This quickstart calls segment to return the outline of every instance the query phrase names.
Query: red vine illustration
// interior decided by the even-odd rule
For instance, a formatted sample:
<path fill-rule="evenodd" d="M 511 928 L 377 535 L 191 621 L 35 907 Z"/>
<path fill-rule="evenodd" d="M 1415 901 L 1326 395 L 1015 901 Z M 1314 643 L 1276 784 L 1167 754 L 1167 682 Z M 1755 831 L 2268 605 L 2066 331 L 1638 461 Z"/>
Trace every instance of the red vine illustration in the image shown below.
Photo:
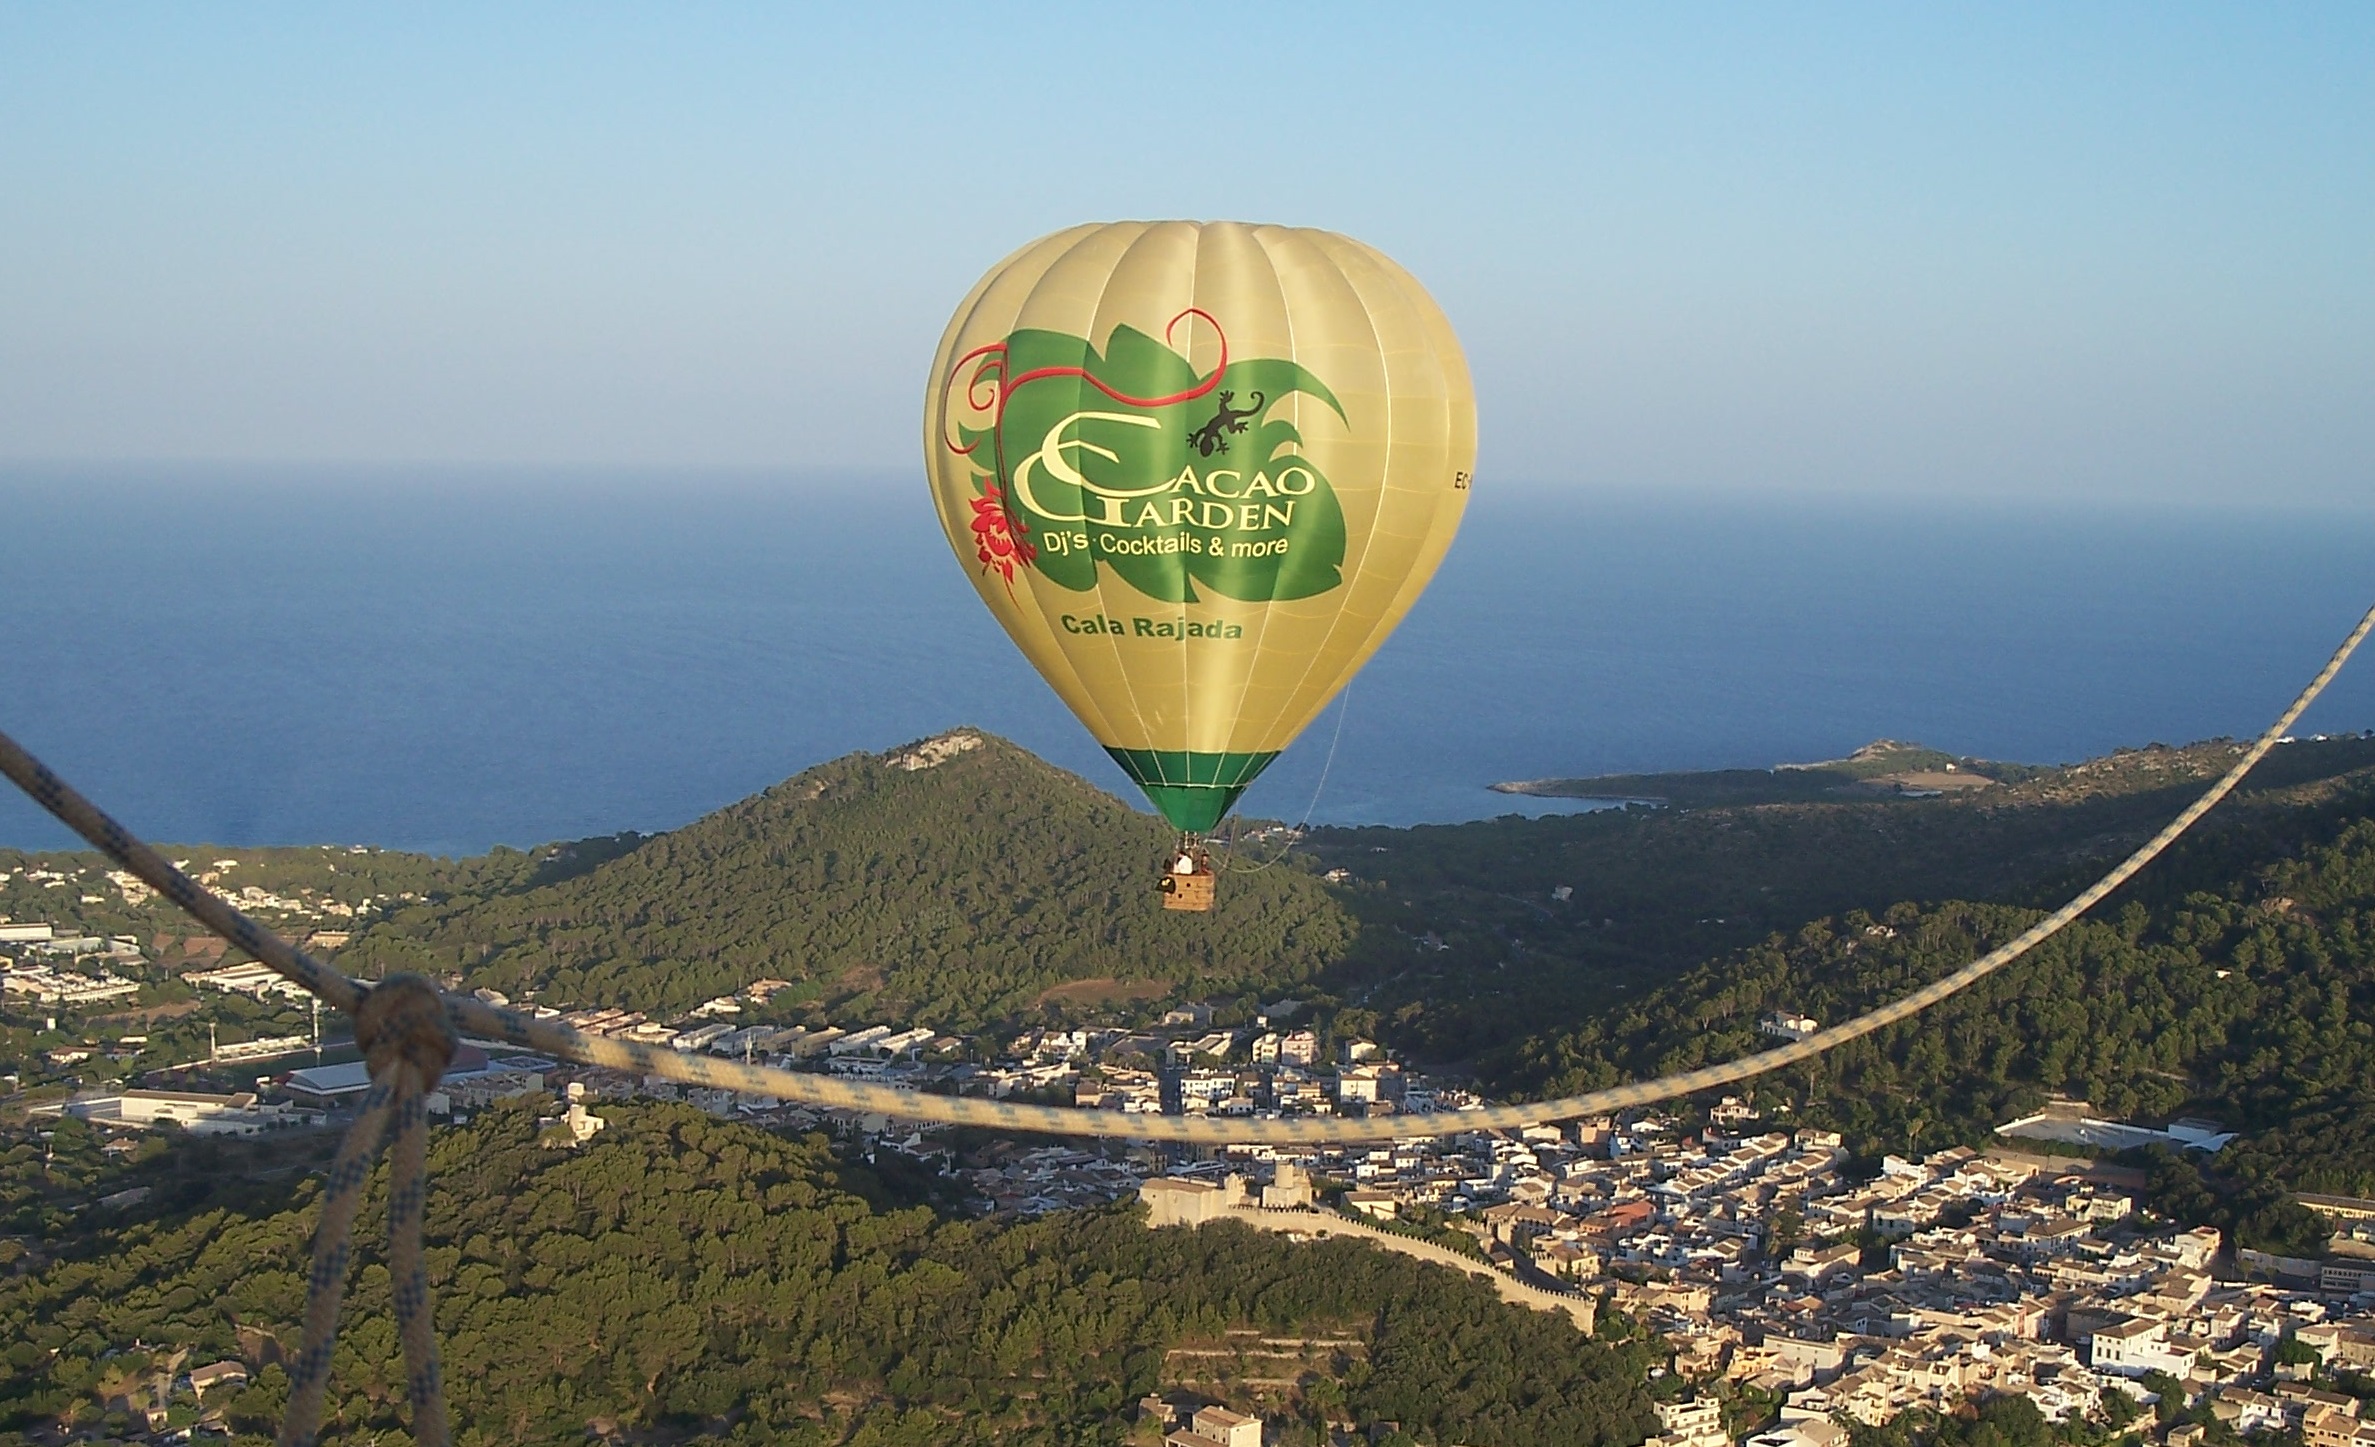
<path fill-rule="evenodd" d="M 1008 379 L 1005 373 L 1008 344 L 1002 340 L 977 347 L 956 361 L 944 386 L 944 413 L 947 394 L 971 365 L 963 390 L 964 410 L 974 415 L 989 414 L 986 432 L 998 449 L 994 477 L 982 481 L 983 495 L 972 502 L 978 556 L 986 571 L 997 571 L 1011 590 L 1016 565 L 1030 566 L 1037 559 L 1026 522 L 1013 514 L 998 482 L 1004 477 L 1002 426 L 1004 412 L 1013 393 L 1025 384 L 1051 378 L 1071 378 L 1083 381 L 1113 400 L 1128 406 L 1151 409 L 1196 400 L 1216 387 L 1229 366 L 1226 333 L 1209 313 L 1193 306 L 1176 314 L 1164 328 L 1163 339 L 1168 346 L 1178 325 L 1190 317 L 1200 318 L 1212 327 L 1219 341 L 1219 360 L 1211 373 L 1192 388 L 1160 397 L 1138 397 L 1123 393 L 1079 366 L 1042 367 Z M 944 432 L 943 443 L 953 454 L 969 456 L 980 446 L 980 436 L 963 446 Z"/>

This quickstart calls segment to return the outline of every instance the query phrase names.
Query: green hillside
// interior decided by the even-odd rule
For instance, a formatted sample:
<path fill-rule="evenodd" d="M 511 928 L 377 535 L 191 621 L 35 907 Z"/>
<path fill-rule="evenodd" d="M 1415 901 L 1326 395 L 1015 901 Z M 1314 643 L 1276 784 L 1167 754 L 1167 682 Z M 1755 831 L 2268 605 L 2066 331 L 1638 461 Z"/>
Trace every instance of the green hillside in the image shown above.
<path fill-rule="evenodd" d="M 554 1001 L 678 1010 L 767 976 L 796 982 L 786 1000 L 823 1000 L 846 1012 L 895 1012 L 953 1030 L 1033 1014 L 1061 985 L 1073 1000 L 1115 996 L 1276 990 L 1307 979 L 1346 955 L 1354 921 L 1306 871 L 1287 868 L 1224 878 L 1222 910 L 1206 916 L 1164 912 L 1150 884 L 1170 834 L 1162 823 L 996 737 L 968 730 L 885 755 L 853 755 L 809 770 L 770 790 L 557 881 L 506 892 L 453 896 L 402 911 L 360 936 L 339 961 L 349 969 L 415 968 Z"/>
<path fill-rule="evenodd" d="M 233 885 L 355 907 L 289 927 L 353 929 L 337 964 L 360 975 L 407 967 L 567 1005 L 624 1005 L 668 1014 L 768 976 L 797 982 L 780 1008 L 847 1019 L 907 1016 L 957 1032 L 1044 1017 L 1126 1019 L 1180 998 L 1295 995 L 1316 1002 L 1322 1029 L 1379 1036 L 1431 1068 L 1472 1068 L 1494 1092 L 1511 1097 L 1564 1074 L 1560 1044 L 1662 1004 L 1644 998 L 1682 979 L 1714 980 L 1810 921 L 1960 903 L 2018 910 L 2054 905 L 2159 826 L 2235 756 L 2231 742 L 2131 750 L 1954 796 L 1658 809 L 1409 829 L 1323 830 L 1273 868 L 1227 874 L 1213 915 L 1165 914 L 1146 881 L 1169 836 L 1159 821 L 1002 741 L 967 730 L 973 748 L 911 751 L 837 759 L 666 836 L 625 835 L 451 861 L 373 851 L 176 849 Z M 2161 888 L 2181 862 L 2215 890 L 2301 845 L 2306 820 L 2330 815 L 2375 764 L 2375 739 L 2342 738 L 2281 748 L 2141 888 Z M 139 938 L 168 966 L 217 956 L 160 900 L 126 903 L 89 856 L 0 856 L 0 911 Z M 208 1001 L 206 1016 L 159 1022 L 159 1039 L 204 1042 L 211 1021 L 239 1034 L 301 1032 L 303 1018 L 230 1020 L 233 1002 Z M 54 1032 L 0 1021 L 0 1055 L 23 1062 L 94 1033 L 70 1010 Z M 182 1009 L 192 992 L 161 975 L 138 1005 Z"/>
<path fill-rule="evenodd" d="M 1122 1443 L 1138 1396 L 1205 1372 L 1169 1352 L 1180 1345 L 1227 1357 L 1230 1330 L 1358 1344 L 1317 1350 L 1279 1385 L 1239 1384 L 1230 1400 L 1273 1413 L 1273 1443 L 1315 1444 L 1327 1419 L 1398 1420 L 1428 1440 L 1502 1447 L 1619 1447 L 1647 1431 L 1647 1343 L 1580 1337 L 1566 1318 L 1506 1305 L 1470 1277 L 1352 1242 L 1299 1245 L 1236 1225 L 1147 1231 L 1134 1205 L 1013 1225 L 951 1221 L 886 1200 L 881 1182 L 826 1150 L 674 1106 L 607 1106 L 608 1129 L 581 1150 L 542 1150 L 532 1109 L 503 1108 L 434 1135 L 426 1232 L 448 1390 L 460 1444 L 696 1441 L 932 1447 L 945 1443 Z M 59 1439 L 51 1423 L 105 1430 L 108 1398 L 145 1389 L 159 1364 L 186 1350 L 183 1368 L 242 1355 L 261 1370 L 226 1416 L 259 1443 L 278 1421 L 287 1388 L 274 1354 L 295 1348 L 318 1182 L 268 1157 L 308 1145 L 183 1142 L 129 1166 L 104 1162 L 89 1132 L 67 1122 L 53 1163 L 20 1128 L 0 1134 L 0 1191 L 11 1230 L 40 1229 L 38 1251 L 0 1240 L 0 1442 Z M 366 1227 L 332 1372 L 326 1443 L 386 1441 L 401 1434 L 402 1372 L 378 1240 Z M 90 1211 L 81 1203 L 139 1182 L 156 1194 L 126 1209 Z M 385 1170 L 368 1190 L 361 1221 L 385 1219 Z"/>
<path fill-rule="evenodd" d="M 1216 915 L 1165 916 L 1144 884 L 1164 826 L 1006 743 L 840 759 L 682 830 L 455 862 L 256 850 L 229 873 L 379 901 L 341 964 L 409 965 L 572 1000 L 679 1006 L 771 974 L 845 1010 L 876 1003 L 957 1028 L 1073 1002 L 1086 1009 L 1136 982 L 1168 995 L 1315 987 L 1323 1025 L 1466 1054 L 1506 1096 L 1567 1092 L 1756 1050 L 1758 1017 L 1784 1007 L 1834 1022 L 1937 976 L 2014 933 L 2156 827 L 2234 754 L 2228 743 L 2132 751 L 1963 796 L 1646 811 L 1429 829 L 1326 831 L 1285 867 L 1227 878 Z M 669 1107 L 624 1105 L 585 1151 L 538 1150 L 529 1118 L 502 1110 L 439 1137 L 432 1231 L 456 1401 L 483 1441 L 712 1436 L 760 1441 L 1114 1440 L 1119 1404 L 1163 1378 L 1166 1351 L 1243 1330 L 1357 1334 L 1363 1348 L 1280 1393 L 1276 1408 L 1307 1423 L 1334 1411 L 1415 1422 L 1437 1440 L 1621 1443 L 1643 1430 L 1634 1347 L 1579 1344 L 1565 1325 L 1495 1305 L 1467 1283 L 1353 1246 L 1295 1247 L 1239 1230 L 1149 1234 L 1126 1212 L 1080 1213 L 1015 1227 L 939 1220 L 823 1150 Z M 2288 1192 L 2375 1193 L 2375 741 L 2351 738 L 2280 749 L 2206 826 L 2105 906 L 2030 957 L 1926 1015 L 1753 1086 L 1775 1118 L 1841 1129 L 1860 1153 L 1988 1143 L 1993 1126 L 2062 1093 L 2132 1120 L 2206 1114 L 2244 1133 L 2214 1161 L 2145 1155 L 2156 1206 L 2181 1219 L 2233 1227 L 2241 1243 L 2313 1251 L 2325 1233 Z M 67 1121 L 43 1149 L 16 1126 L 1 1152 L 0 1337 L 0 1434 L 66 1417 L 86 1424 L 160 1344 L 229 1355 L 242 1325 L 287 1334 L 313 1188 L 301 1167 L 198 1141 L 104 1161 L 87 1129 Z M 364 1272 L 336 1408 L 352 1441 L 393 1421 L 384 1275 Z M 103 899 L 87 909 L 161 928 L 160 906 Z M 136 1183 L 155 1195 L 117 1215 L 89 1202 Z M 240 1410 L 255 1424 L 278 1410 L 269 1373 Z M 77 897 L 20 874 L 10 899 Z"/>
<path fill-rule="evenodd" d="M 2025 959 L 1918 1018 L 1835 1050 L 1822 1060 L 1755 1084 L 1759 1102 L 1787 1104 L 1794 1120 L 1839 1128 L 1864 1152 L 1987 1143 L 1994 1125 L 2037 1108 L 2050 1093 L 2083 1098 L 2109 1116 L 2155 1121 L 2195 1113 L 2245 1133 L 2201 1176 L 2189 1166 L 2162 1174 L 2163 1204 L 2193 1219 L 2242 1226 L 2245 1240 L 2313 1250 L 2325 1230 L 2282 1203 L 2285 1189 L 2370 1194 L 2375 1187 L 2375 945 L 2375 774 L 2357 773 L 2303 801 L 2266 800 L 2176 851 L 2131 887 Z M 1783 1007 L 1835 1023 L 1951 970 L 2031 923 L 2036 909 L 1958 901 L 1825 917 L 1713 961 L 1613 1012 L 1523 1041 L 1499 1062 L 1512 1091 L 1561 1092 L 1679 1069 L 1759 1049 L 1758 1018 Z"/>
<path fill-rule="evenodd" d="M 1357 963 L 1367 999 L 1389 1037 L 1434 1058 L 1475 1064 L 1496 1088 L 1515 1090 L 1524 1080 L 1499 1071 L 1512 1043 L 1596 1017 L 1711 960 L 1721 960 L 1815 919 L 1948 899 L 2026 907 L 2057 905 L 2168 821 L 2235 758 L 2239 745 L 2218 741 L 2128 751 L 1959 796 L 1904 799 L 1876 795 L 1827 801 L 1614 811 L 1530 820 L 1515 817 L 1455 827 L 1329 830 L 1314 834 L 1312 855 L 1349 875 L 1345 893 L 1365 925 Z M 2194 848 L 2280 848 L 2300 814 L 2375 765 L 2375 740 L 2352 737 L 2280 748 L 2196 831 Z"/>

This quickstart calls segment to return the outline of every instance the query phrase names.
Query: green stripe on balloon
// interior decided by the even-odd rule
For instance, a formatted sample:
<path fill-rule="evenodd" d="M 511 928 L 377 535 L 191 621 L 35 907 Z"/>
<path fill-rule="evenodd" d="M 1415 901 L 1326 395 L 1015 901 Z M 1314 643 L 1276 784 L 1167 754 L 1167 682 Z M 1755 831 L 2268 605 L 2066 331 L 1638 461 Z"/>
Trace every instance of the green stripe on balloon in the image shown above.
<path fill-rule="evenodd" d="M 1106 750 L 1142 789 L 1165 819 L 1183 832 L 1206 833 L 1214 829 L 1250 783 L 1278 756 L 1276 751 L 1216 753 L 1112 748 Z"/>

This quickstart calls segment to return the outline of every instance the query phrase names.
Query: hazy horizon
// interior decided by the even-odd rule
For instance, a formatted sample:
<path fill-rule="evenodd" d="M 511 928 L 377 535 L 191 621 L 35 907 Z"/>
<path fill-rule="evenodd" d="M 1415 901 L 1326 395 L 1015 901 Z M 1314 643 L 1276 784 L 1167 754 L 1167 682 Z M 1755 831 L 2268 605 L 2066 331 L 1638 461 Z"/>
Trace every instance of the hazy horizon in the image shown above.
<path fill-rule="evenodd" d="M 14 642 L 0 653 L 1 726 L 145 834 L 224 843 L 368 842 L 449 851 L 675 826 L 833 756 L 882 751 L 960 724 L 990 729 L 1136 803 L 1135 792 L 979 605 L 915 479 L 888 469 L 803 488 L 761 475 L 596 482 L 565 476 L 500 487 L 397 470 L 378 483 L 327 487 L 287 473 L 278 482 L 1 484 L 0 583 Z M 1439 575 L 1394 637 L 1246 796 L 1247 814 L 1335 823 L 1453 821 L 1517 808 L 1485 787 L 1496 780 L 1772 764 L 1837 757 L 1879 736 L 1999 759 L 2062 763 L 2125 746 L 2257 733 L 2365 609 L 2375 575 L 2375 512 L 1770 496 L 1731 503 L 1481 488 Z M 2303 723 L 2305 733 L 2375 724 L 2375 672 L 2350 669 Z M 0 791 L 0 844 L 66 842 L 31 803 Z"/>
<path fill-rule="evenodd" d="M 46 486 L 96 484 L 127 489 L 278 488 L 294 490 L 417 489 L 460 495 L 556 488 L 577 496 L 641 497 L 672 488 L 702 491 L 773 490 L 850 497 L 860 488 L 886 488 L 890 505 L 930 512 L 921 463 L 872 466 L 543 462 L 466 462 L 415 460 L 127 458 L 94 459 L 0 458 L 0 494 Z M 1862 504 L 1901 508 L 2000 511 L 2046 517 L 2128 512 L 2144 504 L 2155 515 L 2181 516 L 2249 514 L 2300 518 L 2375 514 L 2375 490 L 2334 495 L 2144 494 L 2076 492 L 2038 480 L 1907 492 L 1855 485 L 1710 483 L 1685 485 L 1565 478 L 1488 476 L 1479 480 L 1480 494 L 1519 498 L 1720 507 L 1747 500 L 1763 504 Z"/>

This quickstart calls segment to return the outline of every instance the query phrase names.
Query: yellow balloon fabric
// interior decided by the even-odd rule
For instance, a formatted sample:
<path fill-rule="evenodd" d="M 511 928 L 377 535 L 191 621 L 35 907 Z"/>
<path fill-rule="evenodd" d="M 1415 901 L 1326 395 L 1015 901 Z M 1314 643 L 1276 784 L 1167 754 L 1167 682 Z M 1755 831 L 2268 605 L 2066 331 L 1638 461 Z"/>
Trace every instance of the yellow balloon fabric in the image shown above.
<path fill-rule="evenodd" d="M 928 476 L 946 533 L 988 606 L 1033 665 L 1176 827 L 1202 833 L 1327 704 L 1401 620 L 1449 548 L 1469 494 L 1475 451 L 1474 398 L 1463 354 L 1441 310 L 1410 275 L 1367 245 L 1327 231 L 1234 223 L 1125 222 L 1079 226 L 1036 241 L 991 269 L 959 306 L 932 365 L 924 433 Z"/>

